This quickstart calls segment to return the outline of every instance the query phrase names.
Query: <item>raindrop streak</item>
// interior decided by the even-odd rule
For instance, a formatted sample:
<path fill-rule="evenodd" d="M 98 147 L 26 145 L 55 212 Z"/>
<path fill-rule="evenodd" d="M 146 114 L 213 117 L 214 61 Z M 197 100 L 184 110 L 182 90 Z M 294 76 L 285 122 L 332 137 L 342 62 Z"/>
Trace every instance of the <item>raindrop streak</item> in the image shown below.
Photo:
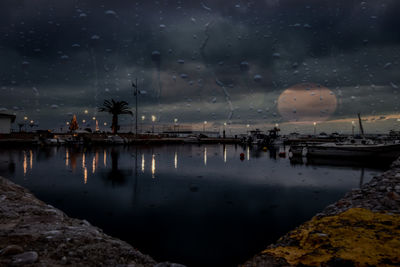
<path fill-rule="evenodd" d="M 162 84 L 160 74 L 161 76 L 161 54 L 158 50 L 152 52 L 151 57 L 152 61 L 156 64 L 158 80 L 158 85 L 159 89 L 157 95 L 157 97 L 160 105 L 160 100 L 162 92 Z"/>
<path fill-rule="evenodd" d="M 225 99 L 227 103 L 229 108 L 229 112 L 227 121 L 230 122 L 233 115 L 233 111 L 234 111 L 230 96 L 223 82 L 220 81 L 216 75 L 214 70 L 212 68 L 211 70 L 212 75 L 215 77 L 216 84 L 220 86 L 222 89 L 225 96 Z M 204 51 L 210 38 L 209 29 L 211 22 L 209 22 L 205 25 L 205 29 L 204 32 L 206 37 L 201 45 L 199 49 L 200 51 L 201 56 L 204 62 L 205 67 L 208 68 L 207 60 L 206 58 L 205 51 Z"/>

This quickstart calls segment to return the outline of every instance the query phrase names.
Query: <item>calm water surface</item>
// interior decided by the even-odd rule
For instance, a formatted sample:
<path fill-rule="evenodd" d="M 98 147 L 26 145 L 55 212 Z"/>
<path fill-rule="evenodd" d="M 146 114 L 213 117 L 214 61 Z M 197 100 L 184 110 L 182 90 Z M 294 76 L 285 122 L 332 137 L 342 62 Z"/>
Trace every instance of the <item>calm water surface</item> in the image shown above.
<path fill-rule="evenodd" d="M 329 204 L 340 198 L 348 190 L 368 181 L 383 170 L 360 167 L 333 166 L 335 162 L 316 162 L 305 164 L 300 160 L 292 161 L 277 157 L 275 151 L 259 151 L 232 145 L 181 145 L 177 146 L 135 147 L 108 147 L 78 148 L 53 147 L 38 149 L 0 150 L 0 174 L 29 189 L 39 198 L 66 212 L 70 216 L 87 220 L 107 233 L 125 240 L 144 253 L 149 254 L 158 261 L 171 261 L 193 266 L 234 266 L 246 260 L 288 231 L 310 218 Z M 244 159 L 240 160 L 240 153 L 244 153 Z"/>

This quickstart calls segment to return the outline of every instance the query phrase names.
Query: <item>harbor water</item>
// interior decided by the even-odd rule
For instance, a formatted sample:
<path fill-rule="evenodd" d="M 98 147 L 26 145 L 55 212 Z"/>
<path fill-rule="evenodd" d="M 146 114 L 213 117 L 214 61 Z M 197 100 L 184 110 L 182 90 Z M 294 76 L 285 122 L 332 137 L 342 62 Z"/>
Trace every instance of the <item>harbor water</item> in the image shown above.
<path fill-rule="evenodd" d="M 291 160 L 278 156 L 279 150 L 261 150 L 233 145 L 193 145 L 88 147 L 54 147 L 11 149 L 0 149 L 0 175 L 31 190 L 38 198 L 60 209 L 70 216 L 86 220 L 110 234 L 127 242 L 144 253 L 150 255 L 158 261 L 176 262 L 190 266 L 234 266 L 245 261 L 287 232 L 309 219 L 328 205 L 339 199 L 348 191 L 361 185 L 383 171 L 382 167 L 371 168 L 362 164 L 347 164 L 331 160 L 319 162 L 302 159 Z"/>

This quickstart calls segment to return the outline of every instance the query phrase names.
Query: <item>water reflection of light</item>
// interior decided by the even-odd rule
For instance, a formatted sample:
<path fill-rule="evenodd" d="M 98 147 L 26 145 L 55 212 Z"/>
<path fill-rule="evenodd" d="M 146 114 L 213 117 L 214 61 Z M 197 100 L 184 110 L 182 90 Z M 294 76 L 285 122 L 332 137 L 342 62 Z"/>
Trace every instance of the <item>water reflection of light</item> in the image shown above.
<path fill-rule="evenodd" d="M 227 161 L 227 153 L 226 146 L 224 146 L 223 151 L 224 163 L 228 162 Z"/>
<path fill-rule="evenodd" d="M 33 153 L 31 149 L 30 151 L 30 167 L 31 171 L 33 167 Z"/>
<path fill-rule="evenodd" d="M 84 184 L 87 184 L 87 169 L 85 166 L 84 171 Z"/>
<path fill-rule="evenodd" d="M 66 150 L 65 163 L 66 167 L 70 166 L 69 165 L 69 152 L 67 148 Z"/>
<path fill-rule="evenodd" d="M 82 166 L 84 177 L 83 176 L 84 180 L 84 184 L 88 183 L 87 182 L 87 173 L 86 162 L 86 158 L 84 152 L 82 155 Z"/>
<path fill-rule="evenodd" d="M 248 145 L 247 147 L 247 159 L 249 162 L 250 158 L 250 149 Z"/>
<path fill-rule="evenodd" d="M 104 150 L 103 155 L 103 163 L 105 167 L 107 162 L 107 157 L 106 150 Z"/>
<path fill-rule="evenodd" d="M 207 163 L 207 149 L 205 146 L 204 151 L 204 164 L 206 167 Z"/>
<path fill-rule="evenodd" d="M 174 168 L 177 169 L 178 161 L 178 157 L 177 152 L 175 152 L 174 159 Z"/>
<path fill-rule="evenodd" d="M 143 174 L 145 171 L 145 158 L 143 153 L 141 156 L 141 170 Z"/>
<path fill-rule="evenodd" d="M 85 168 L 86 163 L 85 160 L 85 154 L 83 154 L 82 157 L 82 168 Z"/>
<path fill-rule="evenodd" d="M 24 176 L 26 175 L 27 171 L 27 156 L 25 150 L 24 152 L 23 167 L 23 172 Z"/>
<path fill-rule="evenodd" d="M 96 170 L 96 160 L 95 155 L 92 160 L 92 173 L 94 174 Z"/>
<path fill-rule="evenodd" d="M 155 163 L 156 165 L 155 160 L 155 156 L 153 153 L 152 158 L 152 162 L 151 166 L 152 178 L 155 178 Z"/>

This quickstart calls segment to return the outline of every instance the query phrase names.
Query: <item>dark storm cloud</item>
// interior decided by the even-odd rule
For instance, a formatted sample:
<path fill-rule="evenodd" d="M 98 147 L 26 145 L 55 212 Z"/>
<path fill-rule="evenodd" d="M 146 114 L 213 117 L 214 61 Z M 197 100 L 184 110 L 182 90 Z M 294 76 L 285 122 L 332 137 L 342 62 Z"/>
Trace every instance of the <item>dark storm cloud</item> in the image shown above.
<path fill-rule="evenodd" d="M 375 105 L 376 112 L 393 112 L 397 106 L 383 90 L 393 92 L 400 83 L 398 76 L 400 43 L 398 31 L 400 4 L 396 0 L 378 1 L 265 0 L 261 1 L 136 1 L 52 1 L 48 0 L 26 1 L 5 0 L 0 2 L 0 53 L 2 60 L 0 67 L 1 92 L 7 101 L 0 102 L 0 107 L 11 109 L 15 106 L 23 108 L 27 114 L 39 109 L 37 116 L 48 118 L 57 113 L 81 112 L 86 106 L 94 111 L 104 98 L 133 99 L 129 81 L 139 76 L 140 87 L 148 92 L 141 100 L 143 110 L 156 110 L 169 120 L 178 113 L 176 107 L 182 109 L 188 119 L 200 121 L 211 116 L 214 120 L 225 120 L 233 107 L 233 120 L 280 120 L 274 101 L 283 89 L 300 82 L 313 82 L 325 85 L 344 98 L 336 116 L 355 114 L 354 102 L 361 107 Z M 371 89 L 371 97 L 364 98 L 363 91 L 372 86 L 385 89 L 379 90 Z M 248 62 L 249 69 L 245 71 L 239 67 L 242 61 Z M 151 57 L 153 51 L 160 51 L 160 60 Z M 378 105 L 381 100 L 391 104 Z M 58 109 L 50 109 L 51 105 L 57 105 Z"/>

